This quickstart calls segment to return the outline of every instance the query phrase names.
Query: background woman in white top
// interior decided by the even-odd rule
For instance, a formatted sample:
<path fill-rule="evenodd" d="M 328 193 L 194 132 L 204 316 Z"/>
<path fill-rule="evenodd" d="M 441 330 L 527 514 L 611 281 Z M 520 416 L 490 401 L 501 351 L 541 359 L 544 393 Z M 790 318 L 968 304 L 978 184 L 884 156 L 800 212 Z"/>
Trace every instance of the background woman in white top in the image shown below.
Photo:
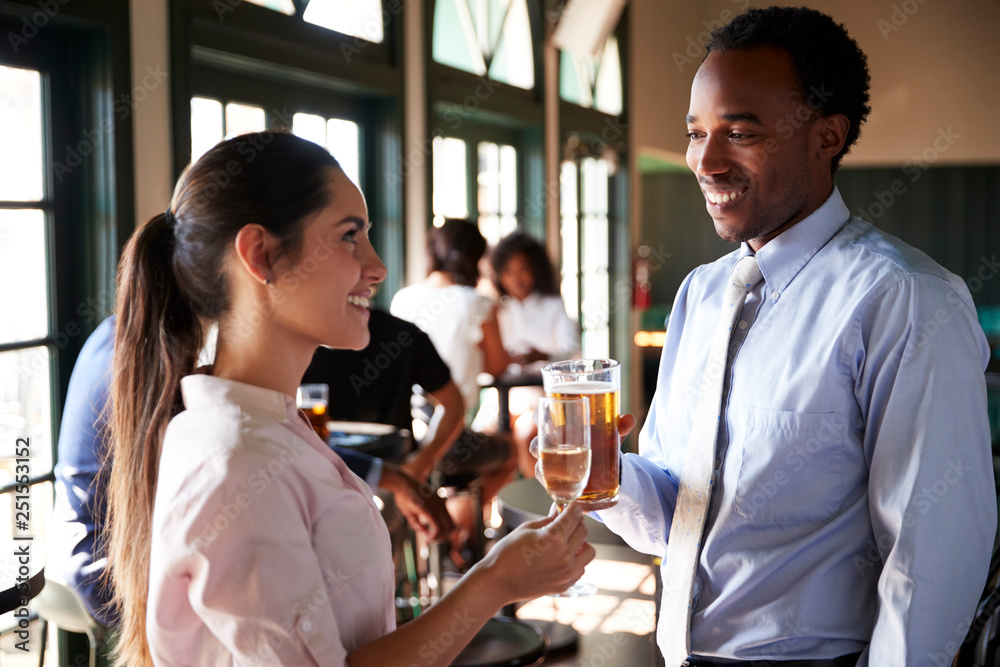
<path fill-rule="evenodd" d="M 182 173 L 168 210 L 139 227 L 128 242 L 120 264 L 113 385 L 110 560 L 121 631 L 117 647 L 119 665 L 373 665 L 448 664 L 502 604 L 564 589 L 593 557 L 577 509 L 518 530 L 500 542 L 446 597 L 414 620 L 395 630 L 392 566 L 387 533 L 366 487 L 318 437 L 296 410 L 293 395 L 317 345 L 360 349 L 369 341 L 367 299 L 386 272 L 369 242 L 367 209 L 362 195 L 323 148 L 289 134 L 268 132 L 240 136 L 219 144 Z M 215 363 L 196 374 L 195 363 L 209 323 L 219 324 Z"/>
<path fill-rule="evenodd" d="M 579 327 L 568 316 L 560 294 L 554 268 L 544 247 L 533 237 L 521 231 L 515 231 L 502 239 L 493 250 L 490 259 L 493 284 L 499 298 L 497 317 L 502 342 L 512 362 L 524 366 L 551 360 L 569 359 L 578 356 L 580 349 Z M 529 445 L 537 430 L 531 417 L 542 391 L 540 387 L 515 387 L 509 390 L 510 417 L 520 472 L 526 477 L 534 477 L 535 458 L 529 453 Z M 496 421 L 498 408 L 495 397 L 477 416 L 476 423 L 483 423 L 488 420 Z"/>
<path fill-rule="evenodd" d="M 556 273 L 545 249 L 540 242 L 525 232 L 515 231 L 502 239 L 493 250 L 490 259 L 493 284 L 500 298 L 497 316 L 502 343 L 514 363 L 525 364 L 541 361 L 567 359 L 579 354 L 580 338 L 578 327 L 568 316 L 560 294 Z"/>

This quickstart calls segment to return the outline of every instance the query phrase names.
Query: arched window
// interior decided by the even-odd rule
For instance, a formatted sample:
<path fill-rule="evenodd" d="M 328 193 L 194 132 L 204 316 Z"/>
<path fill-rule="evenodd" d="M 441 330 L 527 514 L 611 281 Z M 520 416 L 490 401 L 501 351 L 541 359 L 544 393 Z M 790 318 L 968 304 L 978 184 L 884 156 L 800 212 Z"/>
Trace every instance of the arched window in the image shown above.
<path fill-rule="evenodd" d="M 436 0 L 434 12 L 433 35 L 433 58 L 436 62 L 528 90 L 535 87 L 533 48 L 527 0 Z"/>
<path fill-rule="evenodd" d="M 617 37 L 610 35 L 597 55 L 593 57 L 583 56 L 564 51 L 560 51 L 560 96 L 563 100 L 612 115 L 620 115 L 624 109 L 623 102 L 622 69 Z"/>
<path fill-rule="evenodd" d="M 307 0 L 298 3 L 298 8 L 293 0 L 248 0 L 252 3 L 290 16 L 297 16 L 301 11 L 301 18 L 306 22 L 374 43 L 380 43 L 384 40 L 383 8 L 381 0 L 352 0 L 348 3 L 341 0 Z"/>

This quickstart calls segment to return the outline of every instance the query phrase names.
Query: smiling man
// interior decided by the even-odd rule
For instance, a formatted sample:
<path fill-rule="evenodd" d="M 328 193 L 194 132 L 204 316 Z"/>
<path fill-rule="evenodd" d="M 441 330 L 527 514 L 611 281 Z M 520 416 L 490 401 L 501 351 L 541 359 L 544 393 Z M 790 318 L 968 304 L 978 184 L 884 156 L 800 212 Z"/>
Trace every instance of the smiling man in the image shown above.
<path fill-rule="evenodd" d="M 984 584 L 996 529 L 996 506 L 983 371 L 990 353 L 965 282 L 916 250 L 851 215 L 834 184 L 834 175 L 869 112 L 867 58 L 846 31 L 828 16 L 806 8 L 750 9 L 713 33 L 692 87 L 687 123 L 688 157 L 718 235 L 741 246 L 721 259 L 693 270 L 679 289 L 668 324 L 656 393 L 640 438 L 640 454 L 623 456 L 621 496 L 616 507 L 599 512 L 603 520 L 639 551 L 665 557 L 658 641 L 668 666 L 724 664 L 899 667 L 950 664 L 968 629 Z"/>

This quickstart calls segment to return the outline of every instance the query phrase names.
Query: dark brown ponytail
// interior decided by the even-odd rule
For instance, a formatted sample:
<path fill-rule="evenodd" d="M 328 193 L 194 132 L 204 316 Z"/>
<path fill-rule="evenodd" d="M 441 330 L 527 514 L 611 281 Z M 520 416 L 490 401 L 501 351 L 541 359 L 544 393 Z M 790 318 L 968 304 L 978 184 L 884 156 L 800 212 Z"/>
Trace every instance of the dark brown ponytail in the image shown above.
<path fill-rule="evenodd" d="M 275 261 L 300 254 L 305 221 L 328 204 L 330 171 L 340 166 L 324 148 L 286 132 L 263 132 L 239 136 L 221 143 L 185 170 L 177 184 L 168 215 L 158 214 L 137 229 L 123 251 L 118 274 L 115 345 L 111 391 L 111 470 L 109 486 L 109 567 L 119 622 L 119 636 L 115 651 L 118 663 L 136 667 L 153 665 L 146 637 L 146 610 L 150 577 L 149 562 L 152 539 L 152 519 L 160 455 L 167 423 L 181 408 L 180 380 L 193 371 L 205 338 L 204 324 L 218 320 L 229 308 L 229 290 L 224 262 L 241 227 L 257 223 L 279 240 Z"/>
<path fill-rule="evenodd" d="M 203 333 L 197 318 L 181 294 L 171 264 L 174 246 L 174 229 L 167 217 L 161 213 L 137 229 L 124 250 L 118 273 L 115 346 L 113 368 L 112 471 L 110 479 L 108 508 L 110 512 L 109 569 L 118 599 L 128 599 L 129 605 L 118 605 L 120 636 L 115 652 L 128 665 L 152 665 L 145 637 L 145 613 L 148 591 L 153 504 L 163 432 L 180 405 L 180 379 L 192 371 L 203 342 Z"/>

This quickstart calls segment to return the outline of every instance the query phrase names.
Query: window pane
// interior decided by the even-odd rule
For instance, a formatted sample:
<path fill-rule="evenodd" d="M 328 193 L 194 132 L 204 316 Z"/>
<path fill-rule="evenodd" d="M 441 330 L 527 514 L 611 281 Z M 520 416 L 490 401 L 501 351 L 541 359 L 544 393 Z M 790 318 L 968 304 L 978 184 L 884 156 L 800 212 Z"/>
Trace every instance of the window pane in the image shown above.
<path fill-rule="evenodd" d="M 345 34 L 361 38 L 371 42 L 381 43 L 384 38 L 384 29 L 382 17 L 382 0 L 352 0 L 348 3 L 341 0 L 311 0 L 306 7 L 303 18 L 307 22 Z"/>
<path fill-rule="evenodd" d="M 489 77 L 524 89 L 532 89 L 534 85 L 534 66 L 531 33 L 526 0 L 513 0 L 508 11 L 501 35 L 492 56 L 489 73 Z"/>
<path fill-rule="evenodd" d="M 620 57 L 617 40 L 614 36 L 608 38 L 601 59 L 595 87 L 596 108 L 602 112 L 614 115 L 622 114 L 623 106 L 622 79 Z"/>
<path fill-rule="evenodd" d="M 477 200 L 479 216 L 479 229 L 490 245 L 494 245 L 500 240 L 500 227 L 498 214 L 500 210 L 500 148 L 496 143 L 482 142 L 478 146 L 478 193 Z"/>
<path fill-rule="evenodd" d="M 346 175 L 357 185 L 361 185 L 359 178 L 360 168 L 360 140 L 358 123 L 341 119 L 327 119 L 322 116 L 312 114 L 298 113 L 293 116 L 293 132 L 297 135 L 325 147 L 337 159 Z"/>
<path fill-rule="evenodd" d="M 45 216 L 43 211 L 32 209 L 16 210 L 0 210 L 0 303 L 4 304 L 4 316 L 0 318 L 0 342 L 5 343 L 40 339 L 46 337 L 49 331 L 48 288 L 48 267 L 45 238 Z"/>
<path fill-rule="evenodd" d="M 266 130 L 264 110 L 259 107 L 234 103 L 227 103 L 225 109 L 225 135 L 227 139 L 242 134 Z"/>
<path fill-rule="evenodd" d="M 515 215 L 517 211 L 517 151 L 513 146 L 501 145 L 499 151 L 499 170 L 500 202 L 499 211 L 506 215 Z"/>
<path fill-rule="evenodd" d="M 312 114 L 300 113 L 296 113 L 293 117 L 293 124 L 292 129 L 294 134 L 322 146 L 326 147 L 326 119 L 322 116 Z"/>
<path fill-rule="evenodd" d="M 561 99 L 589 108 L 593 106 L 593 93 L 591 83 L 592 61 L 565 51 L 560 51 L 560 95 Z"/>
<path fill-rule="evenodd" d="M 44 197 L 42 122 L 41 75 L 37 71 L 0 66 L 0 145 L 3 149 L 0 159 L 0 200 L 37 201 Z M 56 152 L 57 159 L 64 158 Z"/>
<path fill-rule="evenodd" d="M 609 355 L 610 286 L 609 267 L 609 224 L 607 215 L 609 178 L 609 166 L 607 161 L 586 157 L 581 164 L 581 191 L 583 196 L 582 247 L 581 271 L 582 293 L 581 305 L 583 332 L 582 340 L 583 354 L 589 357 L 605 357 Z"/>
<path fill-rule="evenodd" d="M 50 413 L 50 355 L 47 347 L 35 347 L 0 353 L 0 485 L 13 481 L 14 469 L 8 460 L 13 456 L 17 438 L 30 438 L 31 460 L 31 476 L 42 475 L 52 470 L 52 441 Z"/>
<path fill-rule="evenodd" d="M 437 62 L 479 75 L 486 75 L 486 69 L 483 52 L 476 33 L 475 25 L 466 0 L 437 0 L 434 4 L 434 18 L 432 44 L 433 59 Z"/>
<path fill-rule="evenodd" d="M 578 248 L 577 191 L 577 172 L 575 163 L 568 161 L 562 163 L 560 171 L 560 213 L 561 217 L 560 234 L 562 242 L 561 251 L 561 293 L 568 308 L 568 313 L 574 321 L 579 321 L 578 267 L 577 256 Z"/>
<path fill-rule="evenodd" d="M 327 148 L 335 158 L 339 161 L 344 172 L 356 185 L 361 186 L 360 174 L 361 160 L 360 131 L 357 123 L 342 119 L 330 119 L 327 123 Z"/>
<path fill-rule="evenodd" d="M 192 144 L 191 148 L 192 162 L 196 161 L 201 156 L 224 138 L 223 113 L 222 103 L 216 100 L 206 98 L 194 97 L 191 101 L 191 128 Z"/>
<path fill-rule="evenodd" d="M 446 218 L 467 218 L 469 214 L 467 191 L 467 181 L 466 142 L 460 139 L 447 137 L 435 137 L 433 141 L 433 209 L 435 226 L 440 226 Z"/>
<path fill-rule="evenodd" d="M 513 146 L 484 142 L 478 144 L 478 194 L 479 228 L 489 244 L 494 245 L 502 238 L 517 228 L 517 176 L 516 169 L 517 151 Z"/>
<path fill-rule="evenodd" d="M 261 6 L 290 16 L 295 16 L 295 8 L 292 0 L 248 0 L 253 4 Z"/>

